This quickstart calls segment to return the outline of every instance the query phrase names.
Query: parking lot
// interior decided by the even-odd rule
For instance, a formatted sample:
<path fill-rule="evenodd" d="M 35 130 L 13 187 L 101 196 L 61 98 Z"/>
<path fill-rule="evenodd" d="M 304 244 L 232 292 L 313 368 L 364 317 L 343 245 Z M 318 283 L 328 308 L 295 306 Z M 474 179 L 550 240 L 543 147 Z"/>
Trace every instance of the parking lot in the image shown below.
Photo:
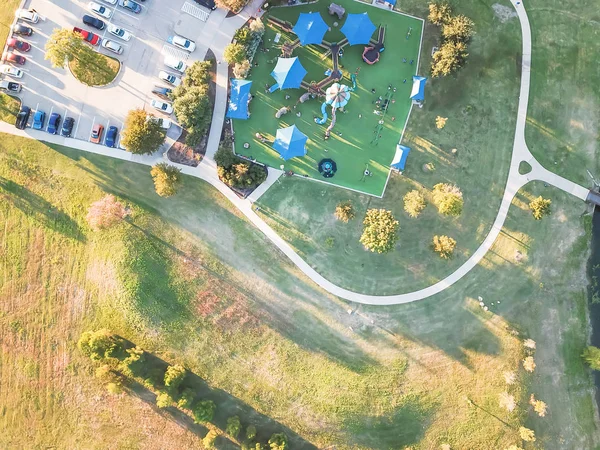
<path fill-rule="evenodd" d="M 101 18 L 88 10 L 88 1 L 68 0 L 28 0 L 23 8 L 35 10 L 40 16 L 39 22 L 33 24 L 22 22 L 35 30 L 31 37 L 18 37 L 32 45 L 31 51 L 22 54 L 28 59 L 24 66 L 19 66 L 25 73 L 22 79 L 18 80 L 24 86 L 20 96 L 24 104 L 32 108 L 32 113 L 38 110 L 46 112 L 47 119 L 54 111 L 62 115 L 62 119 L 69 116 L 75 119 L 72 138 L 88 140 L 93 124 L 103 124 L 106 130 L 110 126 L 115 126 L 121 131 L 128 111 L 137 108 L 144 108 L 160 117 L 166 117 L 148 104 L 154 97 L 151 92 L 155 85 L 167 85 L 156 77 L 161 69 L 177 74 L 162 63 L 166 55 L 175 56 L 189 64 L 195 60 L 203 60 L 209 44 L 202 34 L 209 11 L 187 0 L 174 0 L 167 2 L 156 0 L 147 0 L 142 4 L 142 10 L 139 15 L 101 0 L 95 1 L 113 11 L 110 19 Z M 96 50 L 117 58 L 121 61 L 121 70 L 114 82 L 107 86 L 94 88 L 83 85 L 72 76 L 68 69 L 55 69 L 44 57 L 44 48 L 47 40 L 55 28 L 71 29 L 75 26 L 93 32 L 102 38 L 107 37 L 119 43 L 124 49 L 122 54 L 116 55 L 97 45 Z M 132 33 L 133 37 L 128 41 L 119 40 L 105 30 L 98 30 L 82 23 L 83 14 L 99 17 L 107 24 L 114 24 Z M 179 34 L 197 42 L 197 49 L 191 54 L 168 44 L 167 39 L 174 34 Z M 212 13 L 225 16 L 223 11 L 218 10 Z"/>

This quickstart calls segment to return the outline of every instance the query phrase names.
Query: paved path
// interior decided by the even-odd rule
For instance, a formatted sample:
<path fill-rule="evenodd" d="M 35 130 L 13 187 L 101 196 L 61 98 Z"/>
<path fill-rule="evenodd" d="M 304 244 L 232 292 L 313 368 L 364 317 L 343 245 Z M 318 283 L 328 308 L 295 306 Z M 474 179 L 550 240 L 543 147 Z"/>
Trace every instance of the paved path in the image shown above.
<path fill-rule="evenodd" d="M 511 0 L 517 11 L 521 25 L 523 38 L 523 54 L 521 84 L 517 123 L 509 174 L 506 187 L 498 214 L 489 233 L 481 245 L 467 261 L 453 273 L 435 284 L 420 290 L 404 294 L 385 296 L 366 295 L 344 289 L 328 281 L 311 267 L 266 223 L 253 210 L 252 201 L 240 199 L 218 179 L 214 162 L 212 157 L 217 150 L 223 123 L 227 97 L 227 67 L 224 62 L 218 65 L 216 102 L 210 134 L 207 153 L 201 164 L 197 168 L 170 163 L 181 169 L 183 173 L 199 178 L 211 184 L 239 209 L 256 227 L 306 275 L 325 290 L 341 298 L 354 302 L 376 305 L 391 305 L 411 302 L 423 299 L 441 292 L 458 281 L 477 265 L 492 246 L 501 231 L 514 196 L 529 181 L 540 180 L 559 188 L 585 201 L 588 193 L 587 189 L 548 171 L 539 164 L 528 149 L 525 139 L 525 128 L 529 94 L 531 59 L 531 32 L 527 14 L 522 5 L 517 5 L 515 0 Z M 22 131 L 0 121 L 0 132 L 13 134 L 54 143 L 94 153 L 147 165 L 151 165 L 164 160 L 164 155 L 138 156 L 119 150 L 92 144 L 88 142 L 51 135 L 30 129 Z M 218 31 L 218 44 L 210 47 L 221 62 L 223 48 L 231 39 L 235 30 L 245 22 L 247 15 L 243 14 L 226 20 L 223 15 L 214 17 L 213 30 Z M 256 200 L 265 190 L 277 180 L 280 174 L 271 170 L 267 181 L 251 199 Z M 528 162 L 533 170 L 526 175 L 520 175 L 518 169 L 522 161 Z M 259 1 L 255 0 L 248 10 L 255 13 Z M 210 41 L 215 42 L 214 35 Z"/>

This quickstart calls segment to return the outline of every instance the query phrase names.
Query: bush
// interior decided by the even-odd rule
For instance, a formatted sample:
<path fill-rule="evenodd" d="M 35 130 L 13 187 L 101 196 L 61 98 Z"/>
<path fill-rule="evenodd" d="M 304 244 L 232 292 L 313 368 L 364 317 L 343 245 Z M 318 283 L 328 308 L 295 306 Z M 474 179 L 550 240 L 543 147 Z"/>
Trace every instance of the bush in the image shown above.
<path fill-rule="evenodd" d="M 227 419 L 226 433 L 233 437 L 233 438 L 237 438 L 241 430 L 241 425 L 240 420 L 238 416 L 233 416 Z"/>
<path fill-rule="evenodd" d="M 169 392 L 173 394 L 177 392 L 186 375 L 187 371 L 183 366 L 179 365 L 170 365 L 167 369 L 164 378 L 164 383 L 166 388 Z"/>
<path fill-rule="evenodd" d="M 234 40 L 238 43 L 245 47 L 247 47 L 251 42 L 253 38 L 253 34 L 251 29 L 248 27 L 242 27 L 237 30 L 234 35 Z"/>
<path fill-rule="evenodd" d="M 450 5 L 445 2 L 440 3 L 429 3 L 429 11 L 428 20 L 432 23 L 436 25 L 440 26 L 449 21 L 451 17 L 452 11 Z"/>
<path fill-rule="evenodd" d="M 193 410 L 194 420 L 196 423 L 200 423 L 209 422 L 213 419 L 216 406 L 213 401 L 209 400 L 205 400 L 201 401 L 198 401 L 194 406 Z"/>
<path fill-rule="evenodd" d="M 347 223 L 355 217 L 355 212 L 353 207 L 350 201 L 340 202 L 336 207 L 335 212 L 335 217 L 342 222 Z"/>
<path fill-rule="evenodd" d="M 264 24 L 261 20 L 260 18 L 256 18 L 248 24 L 251 31 L 257 34 L 263 34 L 265 30 L 265 28 Z"/>
<path fill-rule="evenodd" d="M 177 404 L 178 407 L 182 409 L 191 409 L 193 402 L 195 398 L 195 392 L 190 388 L 185 388 L 181 394 Z"/>
<path fill-rule="evenodd" d="M 151 175 L 153 179 L 156 193 L 162 197 L 170 197 L 176 193 L 181 182 L 180 169 L 177 168 L 166 163 L 159 163 L 151 168 Z"/>
<path fill-rule="evenodd" d="M 230 65 L 237 63 L 241 63 L 247 59 L 247 54 L 246 47 L 242 42 L 238 42 L 228 44 L 225 48 L 223 55 L 223 59 Z"/>
<path fill-rule="evenodd" d="M 125 121 L 124 128 L 122 132 L 122 143 L 129 152 L 136 154 L 151 154 L 157 151 L 163 145 L 165 138 L 165 134 L 159 123 L 155 121 L 147 119 L 147 114 L 143 109 L 130 110 Z"/>
<path fill-rule="evenodd" d="M 406 194 L 403 198 L 404 204 L 404 209 L 410 217 L 415 218 L 419 216 L 426 206 L 425 198 L 421 192 L 417 190 L 412 190 Z"/>
<path fill-rule="evenodd" d="M 550 214 L 551 210 L 550 211 L 551 199 L 545 199 L 540 196 L 533 200 L 529 203 L 529 207 L 532 212 L 533 216 L 535 220 L 541 220 L 545 216 Z"/>
<path fill-rule="evenodd" d="M 433 200 L 441 214 L 448 215 L 459 216 L 462 212 L 464 202 L 462 193 L 457 186 L 445 183 L 439 183 L 434 186 L 433 191 Z"/>
<path fill-rule="evenodd" d="M 123 349 L 123 345 L 121 341 L 116 339 L 107 329 L 102 329 L 97 331 L 88 331 L 83 333 L 79 340 L 77 345 L 81 352 L 93 360 L 100 360 L 112 357 L 116 357 Z"/>
<path fill-rule="evenodd" d="M 456 240 L 444 235 L 440 236 L 435 235 L 433 239 L 433 250 L 440 255 L 443 259 L 450 259 L 456 246 Z"/>
<path fill-rule="evenodd" d="M 284 433 L 277 433 L 272 435 L 268 442 L 271 449 L 272 450 L 285 450 L 288 448 L 287 437 Z"/>
<path fill-rule="evenodd" d="M 115 196 L 110 194 L 91 204 L 86 217 L 87 222 L 93 230 L 99 230 L 111 227 L 121 221 L 127 214 L 127 210 L 121 203 L 117 201 Z"/>
<path fill-rule="evenodd" d="M 536 441 L 535 435 L 534 431 L 525 427 L 520 427 L 519 430 L 519 434 L 522 440 L 523 440 L 527 442 L 532 442 Z"/>
<path fill-rule="evenodd" d="M 239 12 L 248 2 L 248 0 L 216 0 L 216 4 L 220 7 L 235 12 Z"/>
<path fill-rule="evenodd" d="M 369 209 L 363 222 L 364 228 L 363 232 L 360 238 L 360 242 L 370 251 L 380 253 L 386 253 L 393 249 L 398 237 L 397 234 L 399 228 L 398 223 L 390 211 L 382 209 Z"/>
<path fill-rule="evenodd" d="M 129 375 L 136 377 L 138 376 L 142 376 L 145 370 L 145 353 L 143 349 L 137 346 L 134 348 L 132 348 L 125 350 L 128 355 L 121 363 L 124 370 L 122 371 Z"/>
<path fill-rule="evenodd" d="M 461 41 L 467 41 L 474 35 L 474 24 L 471 19 L 463 15 L 459 15 L 450 18 L 442 25 L 442 35 L 446 40 Z"/>
<path fill-rule="evenodd" d="M 214 448 L 214 444 L 218 435 L 216 431 L 211 429 L 203 439 L 202 442 L 204 447 L 208 449 L 210 449 Z"/>
<path fill-rule="evenodd" d="M 109 382 L 106 387 L 108 392 L 112 395 L 117 395 L 123 392 L 122 385 L 121 387 L 120 383 L 114 382 Z"/>
<path fill-rule="evenodd" d="M 442 116 L 437 116 L 436 119 L 435 124 L 436 122 L 436 128 L 439 129 L 443 129 L 445 126 L 447 122 L 448 118 L 440 117 Z"/>
<path fill-rule="evenodd" d="M 246 437 L 248 441 L 252 441 L 256 436 L 256 431 L 257 433 L 256 427 L 253 425 L 249 425 L 246 430 Z"/>
<path fill-rule="evenodd" d="M 218 149 L 215 155 L 215 161 L 218 167 L 218 173 L 219 177 L 224 183 L 237 188 L 250 188 L 259 185 L 266 179 L 267 175 L 265 169 L 261 166 L 249 162 L 242 159 L 235 155 L 231 149 L 227 148 L 227 142 Z"/>
<path fill-rule="evenodd" d="M 165 391 L 160 391 L 162 392 L 159 392 L 156 398 L 156 404 L 158 408 L 166 408 L 171 406 L 175 403 L 173 399 L 169 393 Z"/>
<path fill-rule="evenodd" d="M 591 369 L 596 370 L 600 370 L 600 348 L 593 346 L 588 346 L 581 355 L 585 362 L 589 365 Z"/>
<path fill-rule="evenodd" d="M 233 69 L 233 73 L 236 78 L 240 78 L 242 79 L 246 78 L 250 70 L 251 66 L 250 61 L 247 59 L 240 63 L 235 63 Z"/>
<path fill-rule="evenodd" d="M 448 41 L 443 43 L 439 49 L 433 54 L 432 63 L 432 76 L 435 77 L 445 76 L 449 75 L 461 67 L 465 62 L 468 55 L 467 50 L 467 45 L 463 42 Z"/>

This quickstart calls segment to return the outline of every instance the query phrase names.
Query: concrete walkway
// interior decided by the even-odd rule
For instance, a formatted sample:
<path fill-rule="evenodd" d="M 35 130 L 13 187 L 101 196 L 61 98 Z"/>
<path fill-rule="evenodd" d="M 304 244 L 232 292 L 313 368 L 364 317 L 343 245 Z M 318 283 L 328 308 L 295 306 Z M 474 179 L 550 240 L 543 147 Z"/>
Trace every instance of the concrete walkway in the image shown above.
<path fill-rule="evenodd" d="M 523 5 L 511 0 L 520 20 L 523 38 L 523 54 L 521 84 L 516 130 L 510 169 L 506 187 L 498 214 L 489 233 L 481 245 L 465 263 L 446 278 L 427 288 L 404 294 L 385 296 L 366 295 L 344 289 L 328 281 L 311 267 L 267 224 L 253 210 L 252 203 L 264 193 L 281 175 L 277 170 L 270 170 L 268 180 L 247 199 L 241 199 L 219 180 L 213 157 L 218 148 L 227 101 L 227 67 L 224 62 L 218 65 L 216 101 L 210 133 L 207 153 L 201 164 L 197 168 L 170 163 L 181 169 L 182 173 L 202 179 L 216 188 L 234 205 L 281 251 L 306 275 L 322 288 L 334 295 L 353 302 L 376 305 L 391 305 L 417 301 L 439 293 L 456 283 L 478 264 L 492 246 L 501 231 L 514 196 L 528 181 L 541 180 L 585 201 L 588 193 L 587 189 L 548 171 L 539 164 L 528 149 L 525 139 L 525 129 L 530 83 L 531 57 L 531 31 L 527 15 Z M 140 156 L 79 140 L 50 135 L 46 133 L 29 129 L 22 131 L 0 121 L 0 132 L 8 133 L 62 145 L 93 153 L 147 165 L 167 160 L 159 153 L 149 156 Z M 224 47 L 230 42 L 236 29 L 244 23 L 249 15 L 245 12 L 228 20 L 222 15 L 214 15 L 214 23 L 209 24 L 216 34 L 211 36 L 211 48 L 220 62 Z M 518 168 L 523 160 L 532 166 L 532 171 L 525 175 L 519 175 Z M 255 13 L 260 2 L 256 0 L 246 9 Z"/>

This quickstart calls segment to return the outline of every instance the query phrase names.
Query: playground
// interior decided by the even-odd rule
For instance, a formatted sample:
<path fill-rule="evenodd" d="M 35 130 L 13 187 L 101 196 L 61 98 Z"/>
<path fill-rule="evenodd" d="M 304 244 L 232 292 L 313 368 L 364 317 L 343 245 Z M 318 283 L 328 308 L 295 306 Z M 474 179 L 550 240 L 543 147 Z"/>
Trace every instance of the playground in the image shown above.
<path fill-rule="evenodd" d="M 249 91 L 251 100 L 248 106 L 249 116 L 247 120 L 233 118 L 236 153 L 269 166 L 309 178 L 376 196 L 383 196 L 393 159 L 410 111 L 412 102 L 413 76 L 418 75 L 419 54 L 423 23 L 420 19 L 353 1 L 336 1 L 340 8 L 330 12 L 330 0 L 298 6 L 273 8 L 262 18 L 266 28 L 263 43 L 256 54 L 247 80 L 252 82 Z"/>

